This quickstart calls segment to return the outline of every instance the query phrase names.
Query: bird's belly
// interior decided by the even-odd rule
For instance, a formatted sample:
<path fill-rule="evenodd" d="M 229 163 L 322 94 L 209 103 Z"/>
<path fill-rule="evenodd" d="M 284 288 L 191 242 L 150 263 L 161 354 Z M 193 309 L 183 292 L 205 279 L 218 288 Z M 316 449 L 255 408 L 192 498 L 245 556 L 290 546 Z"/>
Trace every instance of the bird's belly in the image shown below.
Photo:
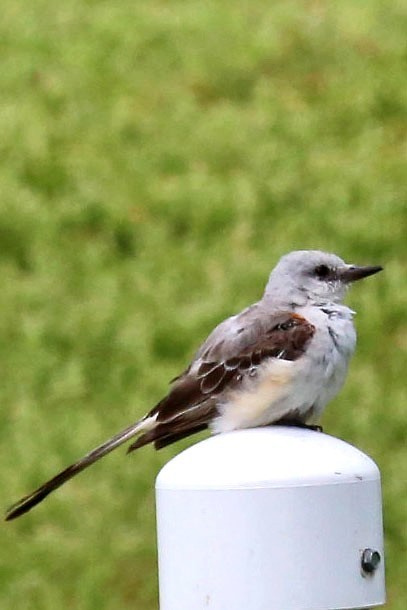
<path fill-rule="evenodd" d="M 318 420 L 325 406 L 337 393 L 343 384 L 346 376 L 348 359 L 330 344 L 330 349 L 314 351 L 312 357 L 307 355 L 295 361 L 271 359 L 262 366 L 256 378 L 248 378 L 239 389 L 235 389 L 218 404 L 219 417 L 214 420 L 211 427 L 215 433 L 250 427 L 268 425 L 283 419 L 291 419 L 311 423 Z"/>
<path fill-rule="evenodd" d="M 292 379 L 295 372 L 295 363 L 290 361 L 271 359 L 262 366 L 255 377 L 244 380 L 241 387 L 230 392 L 218 406 L 220 416 L 213 422 L 212 429 L 216 432 L 223 432 L 235 429 L 264 425 L 271 422 L 280 402 L 284 402 L 285 397 L 292 383 Z"/>
<path fill-rule="evenodd" d="M 299 362 L 272 359 L 263 366 L 256 378 L 250 378 L 245 381 L 240 389 L 233 390 L 218 406 L 219 416 L 212 424 L 213 432 L 223 432 L 243 428 L 259 426 L 270 424 L 281 419 L 291 410 L 295 409 L 304 412 L 314 403 L 315 395 L 308 381 L 308 375 L 303 375 Z"/>

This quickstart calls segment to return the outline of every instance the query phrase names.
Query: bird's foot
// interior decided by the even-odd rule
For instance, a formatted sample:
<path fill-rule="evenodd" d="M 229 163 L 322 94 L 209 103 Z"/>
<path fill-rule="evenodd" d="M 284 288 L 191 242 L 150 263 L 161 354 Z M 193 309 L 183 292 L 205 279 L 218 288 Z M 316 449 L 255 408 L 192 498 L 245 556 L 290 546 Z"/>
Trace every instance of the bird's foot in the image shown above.
<path fill-rule="evenodd" d="M 304 424 L 304 427 L 311 430 L 322 433 L 323 431 L 323 427 L 319 425 L 310 425 Z"/>
<path fill-rule="evenodd" d="M 322 433 L 323 431 L 323 427 L 319 425 L 306 424 L 306 423 L 300 421 L 294 420 L 285 420 L 283 419 L 276 422 L 278 426 L 279 425 L 297 427 L 314 431 Z"/>

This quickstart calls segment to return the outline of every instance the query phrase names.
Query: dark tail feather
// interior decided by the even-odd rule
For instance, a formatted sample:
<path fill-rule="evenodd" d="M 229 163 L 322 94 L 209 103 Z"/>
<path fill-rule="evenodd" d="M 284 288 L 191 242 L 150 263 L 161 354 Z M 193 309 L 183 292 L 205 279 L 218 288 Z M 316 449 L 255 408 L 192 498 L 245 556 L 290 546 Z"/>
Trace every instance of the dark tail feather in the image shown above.
<path fill-rule="evenodd" d="M 216 402 L 213 400 L 207 400 L 167 420 L 160 420 L 159 414 L 155 422 L 155 426 L 144 433 L 129 446 L 127 452 L 129 453 L 141 447 L 146 444 L 153 442 L 156 449 L 160 449 L 174 442 L 206 429 L 217 413 Z"/>
<path fill-rule="evenodd" d="M 67 481 L 116 448 L 121 445 L 144 429 L 148 428 L 148 418 L 139 421 L 123 430 L 107 441 L 88 453 L 83 457 L 46 482 L 33 492 L 23 498 L 13 505 L 7 510 L 5 520 L 10 521 L 22 515 L 30 510 L 44 499 L 53 491 L 57 489 Z"/>

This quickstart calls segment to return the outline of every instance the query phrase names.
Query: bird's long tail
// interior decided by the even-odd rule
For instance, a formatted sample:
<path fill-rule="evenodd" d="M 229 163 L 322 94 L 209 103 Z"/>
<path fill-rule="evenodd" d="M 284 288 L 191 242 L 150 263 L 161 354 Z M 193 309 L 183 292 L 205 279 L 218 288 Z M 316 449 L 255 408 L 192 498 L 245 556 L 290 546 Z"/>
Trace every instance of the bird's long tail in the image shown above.
<path fill-rule="evenodd" d="M 142 432 L 147 431 L 154 426 L 155 416 L 147 416 L 121 431 L 111 438 L 88 453 L 79 460 L 65 469 L 42 485 L 30 494 L 24 497 L 14 504 L 7 510 L 5 519 L 8 521 L 12 520 L 22 515 L 38 504 L 52 492 L 83 470 L 133 437 Z"/>

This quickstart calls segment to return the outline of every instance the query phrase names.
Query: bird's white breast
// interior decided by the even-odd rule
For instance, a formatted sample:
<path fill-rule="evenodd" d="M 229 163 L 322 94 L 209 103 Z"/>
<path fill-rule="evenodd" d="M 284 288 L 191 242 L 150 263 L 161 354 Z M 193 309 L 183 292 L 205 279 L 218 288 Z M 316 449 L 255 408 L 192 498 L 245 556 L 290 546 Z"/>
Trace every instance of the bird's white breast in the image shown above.
<path fill-rule="evenodd" d="M 332 307 L 305 307 L 300 313 L 316 327 L 316 331 L 304 356 L 304 364 L 308 371 L 308 386 L 314 389 L 315 394 L 314 403 L 314 419 L 317 420 L 326 404 L 336 395 L 342 386 L 346 377 L 349 361 L 354 351 L 356 342 L 356 334 L 352 319 L 353 313 L 348 307 L 336 305 Z"/>

